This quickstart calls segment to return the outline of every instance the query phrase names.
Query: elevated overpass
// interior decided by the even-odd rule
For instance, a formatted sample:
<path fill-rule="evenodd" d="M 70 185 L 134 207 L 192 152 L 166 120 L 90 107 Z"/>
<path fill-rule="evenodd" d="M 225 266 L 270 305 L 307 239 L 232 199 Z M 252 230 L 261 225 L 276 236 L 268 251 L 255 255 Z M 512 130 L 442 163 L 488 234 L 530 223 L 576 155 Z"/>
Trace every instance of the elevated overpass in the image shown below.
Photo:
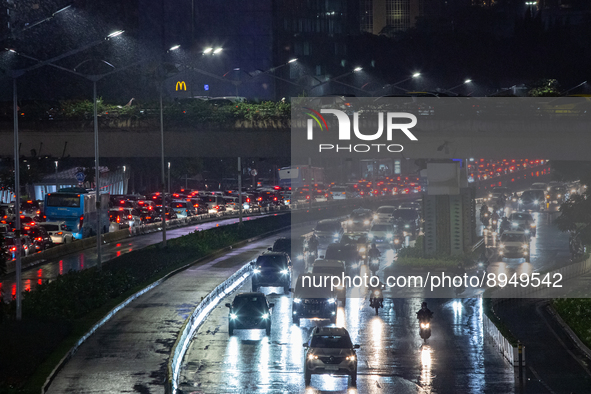
<path fill-rule="evenodd" d="M 500 122 L 491 120 L 467 121 L 427 119 L 421 118 L 413 129 L 418 141 L 409 141 L 401 132 L 397 142 L 404 146 L 403 153 L 391 153 L 393 158 L 420 158 L 441 159 L 474 157 L 492 159 L 525 157 L 561 160 L 591 160 L 591 117 L 569 120 L 557 129 L 556 123 L 545 119 Z M 165 124 L 165 157 L 287 157 L 291 155 L 291 122 L 270 122 L 239 122 L 223 125 L 170 126 Z M 22 122 L 19 129 L 20 151 L 21 156 L 30 156 L 33 149 L 39 155 L 82 157 L 94 157 L 93 127 L 91 121 Z M 108 124 L 99 126 L 100 154 L 102 158 L 160 157 L 160 131 L 158 123 L 150 125 Z M 11 122 L 1 122 L 0 127 L 0 156 L 10 158 L 13 154 L 13 131 Z"/>

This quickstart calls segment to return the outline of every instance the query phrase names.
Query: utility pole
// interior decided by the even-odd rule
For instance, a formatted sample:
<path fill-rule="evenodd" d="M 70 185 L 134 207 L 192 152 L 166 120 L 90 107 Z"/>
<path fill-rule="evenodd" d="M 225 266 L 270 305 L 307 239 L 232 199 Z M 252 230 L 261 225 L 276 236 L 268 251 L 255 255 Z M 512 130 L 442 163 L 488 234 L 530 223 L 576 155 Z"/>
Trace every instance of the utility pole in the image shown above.
<path fill-rule="evenodd" d="M 242 192 L 242 178 L 241 161 L 241 157 L 238 157 L 238 182 L 239 202 L 239 223 L 242 224 L 243 203 Z"/>

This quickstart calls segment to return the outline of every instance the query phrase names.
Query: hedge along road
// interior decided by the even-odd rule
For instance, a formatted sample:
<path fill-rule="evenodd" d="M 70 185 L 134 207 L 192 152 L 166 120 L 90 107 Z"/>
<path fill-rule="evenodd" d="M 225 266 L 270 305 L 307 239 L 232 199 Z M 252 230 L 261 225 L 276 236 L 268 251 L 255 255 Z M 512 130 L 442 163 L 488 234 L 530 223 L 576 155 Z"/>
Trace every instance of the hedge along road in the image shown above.
<path fill-rule="evenodd" d="M 61 257 L 22 272 L 23 286 L 24 291 L 31 289 L 43 281 L 55 279 L 59 275 L 65 274 L 71 270 L 77 271 L 95 266 L 97 262 L 96 248 L 90 248 Z M 129 252 L 141 249 L 145 247 L 162 241 L 162 233 L 158 231 L 144 235 L 126 238 L 122 240 L 102 245 L 102 261 L 105 262 Z M 172 239 L 197 231 L 238 223 L 239 218 L 231 218 L 222 220 L 196 224 L 173 229 L 167 229 L 167 239 Z M 11 273 L 3 277 L 0 283 L 0 293 L 9 294 L 13 296 L 16 294 L 15 274 Z M 242 220 L 254 220 L 270 215 L 257 215 L 255 216 L 245 216 Z"/>
<path fill-rule="evenodd" d="M 296 230 L 287 230 L 270 237 L 257 241 L 219 257 L 208 259 L 171 277 L 153 290 L 145 294 L 120 311 L 84 343 L 59 373 L 49 388 L 48 393 L 116 393 L 127 392 L 158 393 L 162 392 L 168 358 L 179 331 L 188 315 L 209 292 L 247 262 L 255 258 L 269 247 L 277 237 L 303 234 L 310 231 L 308 226 Z"/>

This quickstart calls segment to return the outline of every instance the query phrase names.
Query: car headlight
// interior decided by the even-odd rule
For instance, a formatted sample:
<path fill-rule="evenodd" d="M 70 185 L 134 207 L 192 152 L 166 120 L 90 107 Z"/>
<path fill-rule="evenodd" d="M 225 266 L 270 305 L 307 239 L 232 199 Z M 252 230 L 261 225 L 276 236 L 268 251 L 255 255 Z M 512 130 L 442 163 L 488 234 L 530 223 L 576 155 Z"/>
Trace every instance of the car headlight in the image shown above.
<path fill-rule="evenodd" d="M 527 244 L 522 244 L 522 248 L 525 249 L 526 249 L 530 246 Z"/>
<path fill-rule="evenodd" d="M 330 298 L 326 301 L 330 304 L 332 304 L 336 302 L 337 301 L 333 298 Z"/>
<path fill-rule="evenodd" d="M 393 234 L 389 233 L 387 233 L 386 236 L 386 238 L 390 239 L 393 238 Z"/>
<path fill-rule="evenodd" d="M 237 318 L 237 315 L 233 313 L 231 313 L 230 316 L 231 319 L 233 320 Z"/>
<path fill-rule="evenodd" d="M 301 301 L 301 299 L 299 298 L 294 298 L 294 303 L 300 303 Z"/>
<path fill-rule="evenodd" d="M 378 215 L 377 214 L 372 217 L 376 220 L 378 219 Z"/>
<path fill-rule="evenodd" d="M 531 228 L 535 228 L 536 226 L 536 224 L 535 223 L 531 223 L 530 226 Z"/>
<path fill-rule="evenodd" d="M 530 230 L 525 230 L 524 232 L 525 234 L 529 234 L 530 232 Z"/>
<path fill-rule="evenodd" d="M 350 355 L 352 356 L 347 356 L 346 359 L 348 361 L 354 361 L 356 360 L 356 356 L 354 355 Z"/>
<path fill-rule="evenodd" d="M 313 360 L 318 359 L 318 356 L 317 356 L 313 354 L 309 354 L 308 357 L 309 360 Z"/>
<path fill-rule="evenodd" d="M 339 234 L 337 233 L 336 232 L 333 236 L 335 239 L 339 237 Z"/>
<path fill-rule="evenodd" d="M 396 244 L 397 244 L 401 241 L 399 239 L 395 239 L 394 242 Z"/>
<path fill-rule="evenodd" d="M 370 221 L 368 220 L 366 220 L 362 223 L 365 225 L 369 225 Z"/>
<path fill-rule="evenodd" d="M 354 265 L 353 263 L 351 267 L 354 268 L 359 268 L 360 264 L 359 263 L 355 263 Z"/>
<path fill-rule="evenodd" d="M 499 243 L 499 249 L 501 249 L 505 248 L 505 245 L 501 243 L 500 245 Z"/>
<path fill-rule="evenodd" d="M 374 297 L 378 297 L 380 295 L 380 291 L 379 290 L 375 290 L 377 291 L 374 291 Z"/>
<path fill-rule="evenodd" d="M 421 323 L 420 326 L 423 329 L 428 329 L 430 327 L 430 323 Z"/>
<path fill-rule="evenodd" d="M 353 223 L 353 221 L 351 220 L 347 220 L 347 224 L 350 225 L 354 224 Z"/>
<path fill-rule="evenodd" d="M 512 198 L 512 201 L 515 202 L 518 200 L 516 198 Z"/>
<path fill-rule="evenodd" d="M 344 286 L 342 285 L 341 285 L 337 287 L 337 290 L 342 290 L 340 291 L 344 290 Z"/>
<path fill-rule="evenodd" d="M 366 252 L 366 247 L 361 247 L 359 250 L 360 253 L 362 253 Z"/>
<path fill-rule="evenodd" d="M 259 274 L 260 273 L 260 269 L 255 269 L 257 268 L 253 269 L 253 273 L 255 274 Z"/>
<path fill-rule="evenodd" d="M 534 204 L 538 204 L 540 202 L 538 200 L 534 200 Z"/>
<path fill-rule="evenodd" d="M 266 313 L 262 315 L 262 319 L 268 319 L 269 315 L 270 314 Z"/>
<path fill-rule="evenodd" d="M 403 227 L 408 228 L 410 228 L 410 226 L 411 225 L 407 224 Z"/>
<path fill-rule="evenodd" d="M 280 271 L 282 275 L 283 273 L 284 275 L 288 273 L 288 270 L 286 269 L 284 269 Z"/>
<path fill-rule="evenodd" d="M 517 227 L 518 225 L 518 223 L 511 223 L 512 228 L 513 227 Z"/>
<path fill-rule="evenodd" d="M 373 239 L 374 237 L 375 236 L 371 233 L 368 234 L 368 239 Z"/>
<path fill-rule="evenodd" d="M 517 201 L 521 204 L 523 201 L 524 200 L 520 199 Z"/>
<path fill-rule="evenodd" d="M 492 197 L 494 196 L 491 194 L 489 194 L 489 198 Z"/>
<path fill-rule="evenodd" d="M 301 254 L 300 253 L 297 257 L 298 260 L 303 260 L 304 258 L 305 257 Z"/>
<path fill-rule="evenodd" d="M 560 198 L 561 196 L 561 194 L 558 194 L 557 197 Z"/>

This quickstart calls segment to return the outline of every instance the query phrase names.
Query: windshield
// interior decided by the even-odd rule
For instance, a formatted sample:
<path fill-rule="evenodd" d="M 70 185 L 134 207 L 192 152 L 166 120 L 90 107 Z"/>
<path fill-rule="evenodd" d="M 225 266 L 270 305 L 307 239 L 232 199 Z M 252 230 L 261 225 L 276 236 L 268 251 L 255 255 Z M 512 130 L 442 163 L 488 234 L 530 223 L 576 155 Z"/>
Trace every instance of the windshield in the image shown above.
<path fill-rule="evenodd" d="M 259 256 L 257 260 L 256 265 L 260 268 L 285 268 L 287 264 L 286 261 L 285 255 L 277 254 L 267 255 Z"/>
<path fill-rule="evenodd" d="M 58 225 L 48 224 L 39 224 L 43 227 L 48 231 L 59 231 L 59 227 Z"/>
<path fill-rule="evenodd" d="M 79 195 L 69 194 L 48 194 L 47 197 L 47 206 L 64 207 L 80 207 L 80 201 L 81 199 Z"/>
<path fill-rule="evenodd" d="M 367 241 L 367 235 L 364 233 L 348 233 L 343 236 L 342 242 L 353 241 L 351 242 L 360 243 L 366 243 Z"/>
<path fill-rule="evenodd" d="M 335 222 L 319 222 L 316 226 L 316 230 L 319 231 L 338 231 L 340 226 L 340 224 Z"/>
<path fill-rule="evenodd" d="M 173 203 L 173 208 L 187 208 L 186 203 Z"/>
<path fill-rule="evenodd" d="M 217 201 L 216 197 L 210 196 L 212 197 L 204 197 L 203 200 L 205 202 L 211 202 L 216 203 Z"/>
<path fill-rule="evenodd" d="M 350 349 L 353 347 L 349 336 L 327 336 L 313 335 L 310 345 L 311 348 L 331 348 Z"/>
<path fill-rule="evenodd" d="M 391 214 L 396 210 L 392 207 L 380 207 L 377 211 L 378 214 Z"/>
<path fill-rule="evenodd" d="M 501 237 L 501 242 L 525 242 L 525 239 L 523 234 L 510 234 L 504 233 Z"/>
<path fill-rule="evenodd" d="M 523 213 L 515 213 L 511 215 L 510 219 L 511 221 L 520 220 L 518 221 L 524 220 L 533 221 L 533 217 L 529 214 Z"/>
<path fill-rule="evenodd" d="M 351 214 L 351 218 L 363 218 L 368 217 L 370 213 L 368 212 L 354 212 Z"/>
<path fill-rule="evenodd" d="M 256 311 L 262 311 L 266 310 L 266 302 L 264 297 L 260 296 L 237 296 L 234 300 L 233 307 L 236 311 L 239 310 L 243 312 Z"/>
<path fill-rule="evenodd" d="M 289 251 L 291 248 L 291 240 L 287 239 L 280 239 L 276 240 L 272 248 L 276 251 Z"/>
<path fill-rule="evenodd" d="M 371 231 L 392 231 L 392 226 L 391 226 L 384 224 L 377 224 L 372 226 Z"/>
<path fill-rule="evenodd" d="M 410 209 L 399 209 L 394 212 L 394 214 L 395 218 L 405 220 L 412 220 L 416 219 L 417 215 L 417 211 Z"/>

